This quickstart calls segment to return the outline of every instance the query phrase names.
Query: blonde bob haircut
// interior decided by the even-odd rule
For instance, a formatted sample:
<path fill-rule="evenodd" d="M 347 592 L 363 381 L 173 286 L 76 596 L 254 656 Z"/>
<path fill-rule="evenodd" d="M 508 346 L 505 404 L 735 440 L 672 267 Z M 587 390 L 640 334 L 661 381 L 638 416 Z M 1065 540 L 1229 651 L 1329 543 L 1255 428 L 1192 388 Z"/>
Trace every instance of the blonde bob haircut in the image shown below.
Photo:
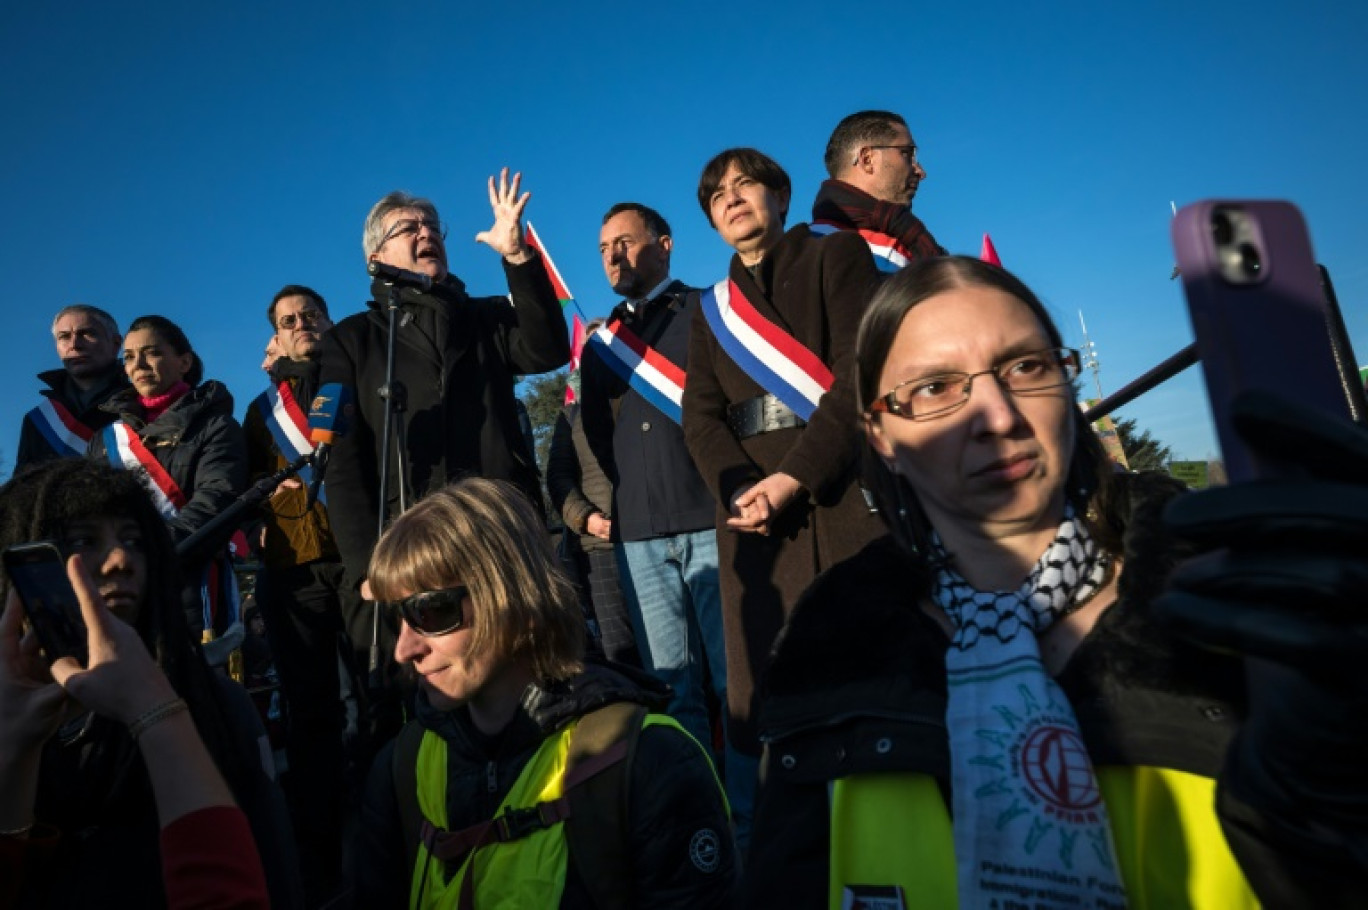
<path fill-rule="evenodd" d="M 368 576 L 373 596 L 380 602 L 392 602 L 410 594 L 463 584 L 468 588 L 472 609 L 470 655 L 493 654 L 498 661 L 528 659 L 538 680 L 565 680 L 582 670 L 585 634 L 576 590 L 558 565 L 537 512 L 521 491 L 507 482 L 467 477 L 432 493 L 394 521 L 378 541 L 370 562 Z"/>

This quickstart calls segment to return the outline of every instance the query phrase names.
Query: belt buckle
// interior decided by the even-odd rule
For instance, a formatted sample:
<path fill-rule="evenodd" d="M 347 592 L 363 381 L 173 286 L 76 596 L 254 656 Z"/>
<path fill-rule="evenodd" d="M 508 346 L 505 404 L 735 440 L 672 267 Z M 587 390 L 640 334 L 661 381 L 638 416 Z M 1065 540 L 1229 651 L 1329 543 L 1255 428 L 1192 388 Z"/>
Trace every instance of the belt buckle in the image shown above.
<path fill-rule="evenodd" d="M 499 818 L 499 828 L 502 841 L 511 841 L 520 839 L 535 831 L 547 826 L 539 806 L 526 808 L 506 810 Z"/>

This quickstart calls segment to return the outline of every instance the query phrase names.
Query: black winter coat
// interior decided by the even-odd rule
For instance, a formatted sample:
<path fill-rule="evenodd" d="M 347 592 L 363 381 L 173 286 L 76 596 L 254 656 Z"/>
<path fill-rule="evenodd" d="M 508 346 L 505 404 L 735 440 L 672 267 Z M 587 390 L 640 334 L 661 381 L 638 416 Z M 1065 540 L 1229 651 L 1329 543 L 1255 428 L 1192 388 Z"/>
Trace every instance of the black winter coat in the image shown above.
<path fill-rule="evenodd" d="M 429 491 L 467 474 L 513 482 L 541 509 L 540 482 L 535 462 L 519 424 L 513 387 L 520 376 L 555 370 L 569 361 L 569 340 L 561 309 L 539 255 L 520 265 L 504 264 L 511 297 L 471 298 L 460 280 L 451 275 L 427 294 L 412 288 L 398 288 L 401 311 L 396 348 L 395 379 L 405 387 L 408 405 L 403 415 L 407 476 L 400 477 L 398 460 L 391 456 L 388 516 L 397 517 L 401 482 L 405 485 L 409 505 Z M 378 531 L 381 449 L 386 404 L 377 394 L 385 379 L 388 315 L 381 301 L 388 300 L 388 287 L 376 280 L 367 310 L 344 319 L 322 338 L 320 386 L 335 382 L 355 391 L 355 419 L 348 434 L 335 445 L 326 479 L 334 535 L 353 586 L 364 578 Z"/>
<path fill-rule="evenodd" d="M 130 425 L 189 500 L 168 526 L 174 541 L 179 544 L 233 503 L 246 487 L 246 448 L 243 430 L 233 415 L 234 400 L 224 384 L 209 379 L 187 393 L 150 424 L 146 422 L 136 391 L 130 387 L 110 398 L 101 409 Z M 201 549 L 204 559 L 223 550 L 237 527 L 229 526 Z M 102 459 L 107 457 L 102 433 L 92 437 L 89 455 Z"/>
<path fill-rule="evenodd" d="M 632 766 L 627 802 L 627 840 L 637 848 L 631 857 L 633 906 L 657 908 L 729 908 L 738 867 L 719 783 L 704 752 L 696 742 L 671 727 L 651 726 L 641 732 Z M 564 683 L 529 687 L 516 714 L 503 731 L 492 738 L 475 729 L 465 708 L 443 712 L 432 707 L 424 694 L 419 696 L 416 722 L 448 741 L 447 804 L 449 830 L 456 831 L 493 817 L 523 768 L 546 737 L 586 713 L 613 702 L 634 702 L 659 710 L 663 695 L 654 681 L 642 676 L 639 685 L 615 669 L 589 664 L 583 673 Z M 413 869 L 406 868 L 405 843 L 393 774 L 394 741 L 378 754 L 368 780 L 355 856 L 367 858 L 356 866 L 355 907 L 407 908 Z M 717 833 L 720 851 L 715 868 L 706 874 L 690 861 L 690 844 L 704 828 Z M 592 908 L 587 886 L 578 876 L 572 854 L 560 908 Z"/>

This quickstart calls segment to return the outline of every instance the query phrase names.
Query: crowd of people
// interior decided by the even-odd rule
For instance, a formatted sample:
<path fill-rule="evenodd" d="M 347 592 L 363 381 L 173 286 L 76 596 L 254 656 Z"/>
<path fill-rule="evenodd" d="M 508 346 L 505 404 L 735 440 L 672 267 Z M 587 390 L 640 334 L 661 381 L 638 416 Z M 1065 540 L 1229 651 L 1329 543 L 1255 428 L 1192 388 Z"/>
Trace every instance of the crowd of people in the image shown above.
<path fill-rule="evenodd" d="M 507 168 L 488 182 L 493 225 L 476 237 L 502 258 L 509 293 L 475 298 L 448 268 L 444 225 L 430 200 L 394 191 L 372 206 L 361 231 L 372 299 L 335 324 L 323 296 L 302 283 L 284 286 L 268 302 L 267 384 L 237 423 L 231 397 L 171 318 L 148 314 L 121 328 L 97 306 L 64 306 L 52 324 L 62 368 L 41 374 L 43 399 L 25 418 L 14 477 L 0 491 L 0 547 L 48 540 L 60 551 L 85 658 L 52 655 L 27 617 L 66 602 L 21 596 L 6 576 L 0 630 L 0 907 L 1130 907 L 1361 906 L 1368 901 L 1368 752 L 1365 624 L 1358 605 L 1363 525 L 1355 511 L 1368 434 L 1265 403 L 1248 425 L 1256 448 L 1292 431 L 1332 452 L 1271 501 L 1244 487 L 1193 494 L 1168 476 L 1117 471 L 1076 404 L 1079 362 L 1035 293 L 1002 267 L 946 253 L 911 208 L 925 171 L 903 117 L 862 110 L 835 127 L 809 221 L 790 225 L 794 188 L 781 165 L 755 148 L 727 148 L 703 166 L 696 194 L 705 219 L 735 252 L 714 286 L 695 289 L 672 277 L 670 222 L 643 202 L 616 202 L 601 217 L 598 251 L 617 304 L 573 352 L 548 266 L 521 226 L 529 196 Z M 543 484 L 514 391 L 519 377 L 561 369 L 574 355 L 576 395 L 556 424 Z M 233 656 L 246 643 L 248 679 L 280 686 L 285 775 Z M 243 627 L 233 566 L 248 547 L 260 561 L 250 619 L 263 624 L 271 655 Z M 307 415 L 345 401 L 349 428 L 316 460 Z M 269 498 L 235 522 L 220 516 L 262 478 L 273 478 Z M 360 692 L 359 745 L 350 741 L 343 694 Z M 1313 522 L 1279 503 L 1322 503 Z"/>

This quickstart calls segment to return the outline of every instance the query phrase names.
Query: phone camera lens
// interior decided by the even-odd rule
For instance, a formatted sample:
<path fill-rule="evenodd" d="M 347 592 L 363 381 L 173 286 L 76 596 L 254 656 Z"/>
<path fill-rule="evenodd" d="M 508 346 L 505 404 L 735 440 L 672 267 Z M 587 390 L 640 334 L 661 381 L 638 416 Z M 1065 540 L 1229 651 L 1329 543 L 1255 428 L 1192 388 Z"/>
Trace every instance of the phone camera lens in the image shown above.
<path fill-rule="evenodd" d="M 1261 273 L 1262 263 L 1260 253 L 1252 244 L 1246 243 L 1240 246 L 1240 265 L 1244 272 L 1251 277 L 1257 276 Z"/>
<path fill-rule="evenodd" d="M 1216 244 L 1222 246 L 1230 243 L 1234 236 L 1234 226 L 1226 213 L 1218 211 L 1212 216 L 1212 231 Z"/>

